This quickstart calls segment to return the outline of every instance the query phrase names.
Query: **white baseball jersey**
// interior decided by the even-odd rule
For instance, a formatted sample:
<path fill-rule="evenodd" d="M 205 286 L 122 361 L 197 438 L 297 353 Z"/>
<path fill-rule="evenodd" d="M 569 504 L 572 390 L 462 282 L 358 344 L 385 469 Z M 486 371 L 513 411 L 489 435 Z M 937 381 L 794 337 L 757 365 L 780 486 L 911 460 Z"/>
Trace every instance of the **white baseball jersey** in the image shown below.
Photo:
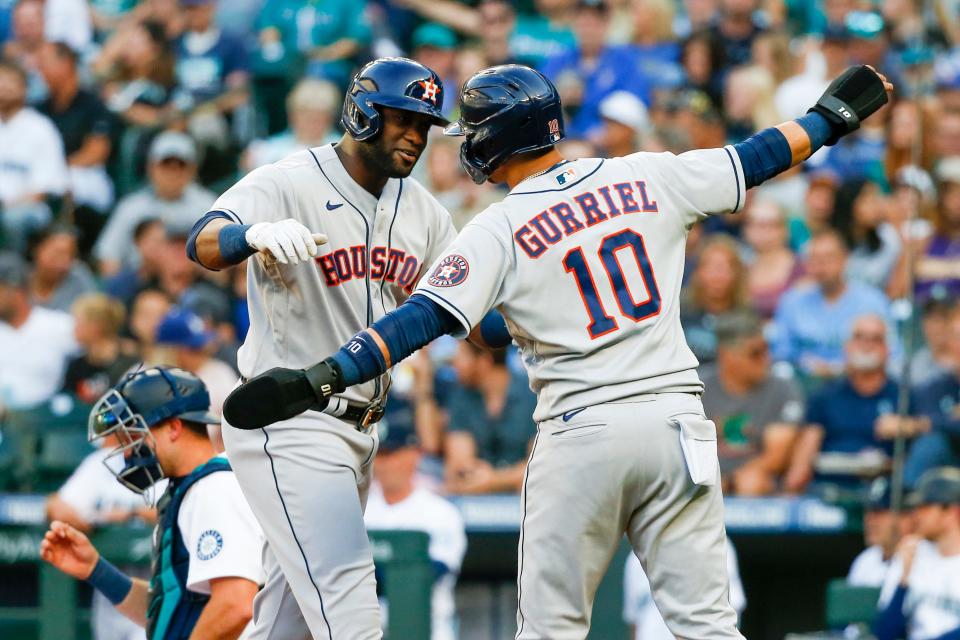
<path fill-rule="evenodd" d="M 903 604 L 903 612 L 907 619 L 907 640 L 927 640 L 938 637 L 960 627 L 960 555 L 944 557 L 932 543 L 924 541 L 918 545 L 908 580 L 908 592 Z M 887 606 L 898 586 L 902 575 L 902 561 L 895 556 L 882 588 L 879 605 L 882 610 Z"/>
<path fill-rule="evenodd" d="M 406 499 L 394 504 L 387 504 L 379 487 L 375 486 L 370 492 L 364 516 L 365 524 L 369 530 L 405 530 L 424 531 L 430 536 L 428 553 L 432 561 L 442 563 L 448 571 L 434 582 L 431 601 L 431 640 L 453 640 L 457 637 L 454 589 L 466 549 L 467 541 L 462 518 L 457 508 L 443 498 L 419 487 Z M 387 623 L 386 607 L 383 607 L 382 622 Z"/>
<path fill-rule="evenodd" d="M 203 477 L 190 487 L 183 499 L 177 519 L 183 541 L 190 556 L 186 586 L 191 592 L 210 594 L 210 580 L 225 577 L 245 578 L 259 584 L 265 582 L 262 561 L 263 533 L 243 495 L 233 472 L 216 472 Z"/>
<path fill-rule="evenodd" d="M 248 260 L 248 299 L 251 327 L 237 357 L 241 374 L 249 378 L 273 367 L 306 368 L 332 353 L 359 331 L 395 308 L 407 298 L 425 270 L 454 238 L 455 231 L 447 211 L 418 183 L 410 178 L 388 180 L 379 199 L 358 185 L 345 170 L 331 144 L 296 153 L 276 163 L 256 169 L 223 194 L 211 209 L 227 213 L 237 223 L 274 222 L 294 217 L 313 232 L 325 233 L 328 239 L 313 264 L 285 265 L 277 263 L 268 266 L 259 255 Z M 383 378 L 348 389 L 342 396 L 355 401 L 367 402 L 384 392 Z"/>
<path fill-rule="evenodd" d="M 853 561 L 847 577 L 847 583 L 853 586 L 880 588 L 883 584 L 890 567 L 891 560 L 884 560 L 882 548 L 878 545 L 874 545 L 863 550 Z"/>
<path fill-rule="evenodd" d="M 639 153 L 621 158 L 579 160 L 561 163 L 544 173 L 521 181 L 502 202 L 490 206 L 467 225 L 419 284 L 416 293 L 426 295 L 447 309 L 462 323 L 464 335 L 492 308 L 500 310 L 521 350 L 533 390 L 539 394 L 534 419 L 541 421 L 583 407 L 652 392 L 703 390 L 696 372 L 698 362 L 684 340 L 679 313 L 679 297 L 683 273 L 686 234 L 691 225 L 708 214 L 739 211 L 745 199 L 744 177 L 737 152 L 729 147 L 683 153 Z"/>
<path fill-rule="evenodd" d="M 654 601 L 649 580 L 638 558 L 633 552 L 627 555 L 624 573 L 624 604 L 623 615 L 624 621 L 635 627 L 635 640 L 673 640 L 675 636 L 668 629 Z M 744 589 L 740 578 L 736 551 L 728 537 L 726 543 L 727 571 L 729 578 L 729 602 L 740 617 L 747 605 Z"/>

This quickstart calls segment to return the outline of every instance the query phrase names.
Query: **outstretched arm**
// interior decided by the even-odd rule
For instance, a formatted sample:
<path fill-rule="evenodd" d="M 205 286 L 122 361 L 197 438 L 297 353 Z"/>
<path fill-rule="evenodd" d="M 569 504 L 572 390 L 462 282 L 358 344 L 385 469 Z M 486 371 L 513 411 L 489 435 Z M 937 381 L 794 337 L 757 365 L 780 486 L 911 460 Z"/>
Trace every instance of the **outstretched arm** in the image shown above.
<path fill-rule="evenodd" d="M 886 103 L 893 86 L 884 76 L 867 65 L 850 68 L 833 81 L 814 107 L 803 117 L 761 131 L 745 141 L 734 145 L 741 161 L 747 188 L 755 186 L 803 161 L 824 145 L 833 145 L 843 136 L 856 130 L 863 119 L 867 118 Z"/>
<path fill-rule="evenodd" d="M 270 260 L 284 264 L 297 264 L 301 261 L 306 262 L 317 254 L 319 245 L 326 243 L 326 235 L 313 233 L 297 220 L 290 218 L 274 222 L 260 222 L 253 224 L 238 224 L 227 212 L 215 210 L 207 213 L 195 224 L 187 240 L 187 255 L 193 261 L 208 269 L 217 270 L 238 264 L 258 252 L 263 252 Z"/>

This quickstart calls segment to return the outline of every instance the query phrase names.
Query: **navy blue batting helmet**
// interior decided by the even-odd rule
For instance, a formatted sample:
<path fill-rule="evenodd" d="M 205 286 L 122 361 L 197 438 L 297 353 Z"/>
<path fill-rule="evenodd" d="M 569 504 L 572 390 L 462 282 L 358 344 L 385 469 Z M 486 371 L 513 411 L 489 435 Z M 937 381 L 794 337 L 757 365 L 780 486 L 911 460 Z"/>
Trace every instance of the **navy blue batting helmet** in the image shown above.
<path fill-rule="evenodd" d="M 548 148 L 564 138 L 564 123 L 559 93 L 550 80 L 538 71 L 522 65 L 501 65 L 482 70 L 470 78 L 461 89 L 461 118 L 445 130 L 446 135 L 465 136 L 460 152 L 461 164 L 475 182 L 480 185 L 507 159 L 516 154 Z"/>
<path fill-rule="evenodd" d="M 374 137 L 382 128 L 382 119 L 377 107 L 387 107 L 429 115 L 438 126 L 445 126 L 450 123 L 441 113 L 444 95 L 442 81 L 434 71 L 415 61 L 398 57 L 376 59 L 364 66 L 354 78 L 344 100 L 341 123 L 355 140 L 364 141 Z"/>
<path fill-rule="evenodd" d="M 204 384 L 196 375 L 175 367 L 159 366 L 138 371 L 126 377 L 98 400 L 91 411 L 88 423 L 88 436 L 91 441 L 110 436 L 117 437 L 118 445 L 108 456 L 104 463 L 120 482 L 133 491 L 147 495 L 150 489 L 165 476 L 151 444 L 150 428 L 175 417 L 197 423 L 214 424 L 221 422 L 210 410 L 210 396 Z"/>

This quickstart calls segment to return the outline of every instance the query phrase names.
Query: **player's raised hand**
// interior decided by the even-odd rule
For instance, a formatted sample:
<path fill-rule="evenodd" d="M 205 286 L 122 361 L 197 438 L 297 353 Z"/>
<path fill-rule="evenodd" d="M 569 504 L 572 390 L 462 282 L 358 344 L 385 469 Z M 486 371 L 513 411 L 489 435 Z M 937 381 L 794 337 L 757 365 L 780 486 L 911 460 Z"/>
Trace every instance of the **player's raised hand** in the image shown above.
<path fill-rule="evenodd" d="M 99 558 L 99 554 L 86 535 L 66 523 L 59 521 L 53 521 L 40 544 L 40 557 L 61 571 L 79 580 L 84 580 L 88 578 L 96 565 Z"/>
<path fill-rule="evenodd" d="M 825 117 L 831 124 L 833 135 L 827 140 L 826 145 L 833 145 L 843 136 L 858 129 L 861 122 L 881 108 L 889 100 L 888 95 L 893 89 L 893 85 L 884 76 L 868 65 L 851 66 L 833 81 L 810 111 L 816 111 Z"/>
<path fill-rule="evenodd" d="M 326 235 L 312 232 L 300 222 L 292 218 L 275 222 L 263 222 L 254 224 L 245 232 L 245 238 L 250 247 L 265 254 L 270 260 L 293 265 L 308 261 L 318 253 L 318 246 L 325 244 L 327 240 Z"/>

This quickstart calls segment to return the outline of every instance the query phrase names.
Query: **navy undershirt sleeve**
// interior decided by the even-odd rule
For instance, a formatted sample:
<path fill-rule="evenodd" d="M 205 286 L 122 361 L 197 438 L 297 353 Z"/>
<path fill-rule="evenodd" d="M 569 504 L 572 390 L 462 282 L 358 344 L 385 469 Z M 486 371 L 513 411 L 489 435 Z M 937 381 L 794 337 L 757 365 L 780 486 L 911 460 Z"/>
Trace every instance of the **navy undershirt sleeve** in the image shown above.
<path fill-rule="evenodd" d="M 509 333 L 503 316 L 497 310 L 490 310 L 481 320 L 479 324 L 480 335 L 488 347 L 495 348 L 500 348 L 508 346 L 512 341 L 512 337 Z"/>
<path fill-rule="evenodd" d="M 743 142 L 733 145 L 740 158 L 747 189 L 756 186 L 791 167 L 792 161 L 792 151 L 784 134 L 776 128 L 771 127 L 757 133 Z M 806 131 L 810 139 L 812 153 L 820 149 L 833 133 L 832 127 L 825 117 L 818 113 L 812 112 L 794 121 Z"/>
<path fill-rule="evenodd" d="M 872 626 L 872 631 L 878 640 L 898 640 L 906 634 L 907 621 L 903 612 L 903 606 L 908 590 L 907 586 L 899 585 L 886 608 L 879 613 Z"/>
<path fill-rule="evenodd" d="M 383 340 L 389 352 L 391 363 L 396 364 L 442 335 L 456 331 L 463 326 L 448 311 L 424 295 L 414 295 L 403 304 L 370 326 Z M 349 387 L 372 379 L 386 372 L 389 368 L 379 345 L 367 331 L 361 331 L 334 355 L 333 359 L 340 367 L 344 386 Z"/>
<path fill-rule="evenodd" d="M 220 230 L 218 237 L 218 242 L 221 256 L 228 264 L 238 264 L 257 251 L 248 245 L 244 235 L 251 225 L 231 224 Z M 190 260 L 209 269 L 201 263 L 197 255 L 196 242 L 199 235 L 209 222 L 215 219 L 226 219 L 232 223 L 237 222 L 225 212 L 217 210 L 208 212 L 195 223 L 190 232 L 186 244 L 186 253 Z"/>

